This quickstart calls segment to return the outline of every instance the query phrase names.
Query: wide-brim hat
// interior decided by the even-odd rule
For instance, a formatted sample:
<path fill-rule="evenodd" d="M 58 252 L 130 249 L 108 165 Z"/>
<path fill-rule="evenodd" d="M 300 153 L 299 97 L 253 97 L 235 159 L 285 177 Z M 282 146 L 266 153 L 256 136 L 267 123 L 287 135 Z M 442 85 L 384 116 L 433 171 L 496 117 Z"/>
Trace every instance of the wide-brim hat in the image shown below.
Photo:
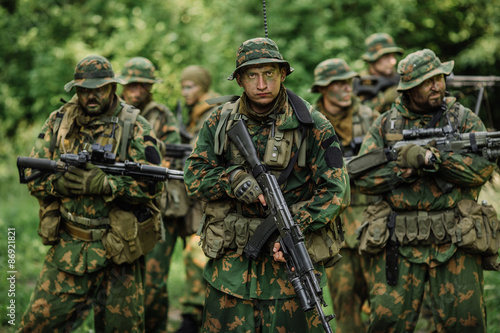
<path fill-rule="evenodd" d="M 377 60 L 382 56 L 386 54 L 392 53 L 403 54 L 403 49 L 399 47 L 395 44 L 394 40 L 389 34 L 383 33 L 375 33 L 366 38 L 365 42 L 366 52 L 362 55 L 362 59 L 369 62 L 373 62 Z"/>
<path fill-rule="evenodd" d="M 324 61 L 317 65 L 314 71 L 315 80 L 311 88 L 310 87 L 310 92 L 314 93 L 318 92 L 318 87 L 324 87 L 329 85 L 334 81 L 346 80 L 352 78 L 360 76 L 358 73 L 350 69 L 347 63 L 343 59 L 337 58 L 332 58 Z"/>
<path fill-rule="evenodd" d="M 156 69 L 152 62 L 148 59 L 143 57 L 135 57 L 130 59 L 125 63 L 120 75 L 117 78 L 123 81 L 124 85 L 137 82 L 142 83 L 146 83 L 151 84 L 163 82 L 163 80 L 155 77 L 155 73 Z"/>
<path fill-rule="evenodd" d="M 426 80 L 434 76 L 441 74 L 449 75 L 452 71 L 454 66 L 454 60 L 442 63 L 432 50 L 428 49 L 423 49 L 410 54 L 399 62 L 397 72 L 401 75 L 397 90 L 399 92 L 410 89 L 417 86 Z"/>
<path fill-rule="evenodd" d="M 242 43 L 237 51 L 236 60 L 236 68 L 233 72 L 227 79 L 232 80 L 235 78 L 236 74 L 241 68 L 252 65 L 268 63 L 277 63 L 284 64 L 287 70 L 286 75 L 291 74 L 294 70 L 287 61 L 283 59 L 283 57 L 279 51 L 278 47 L 274 41 L 268 38 L 253 38 Z"/>
<path fill-rule="evenodd" d="M 99 88 L 110 83 L 118 83 L 123 84 L 123 81 L 115 76 L 113 69 L 109 60 L 101 56 L 95 55 L 91 55 L 83 59 L 76 65 L 74 73 L 74 80 L 66 83 L 64 87 L 65 91 L 70 92 L 73 87 L 80 87 L 92 89 Z"/>

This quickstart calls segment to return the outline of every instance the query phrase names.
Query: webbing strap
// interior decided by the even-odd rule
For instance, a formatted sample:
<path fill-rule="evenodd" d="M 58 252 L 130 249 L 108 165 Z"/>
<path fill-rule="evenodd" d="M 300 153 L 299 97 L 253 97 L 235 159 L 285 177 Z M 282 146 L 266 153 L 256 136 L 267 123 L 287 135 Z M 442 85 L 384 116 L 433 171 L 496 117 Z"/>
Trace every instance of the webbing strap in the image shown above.
<path fill-rule="evenodd" d="M 74 215 L 66 210 L 62 205 L 60 208 L 60 210 L 62 218 L 68 221 L 84 225 L 90 227 L 94 227 L 98 226 L 109 225 L 110 223 L 110 219 L 106 217 L 107 218 L 99 218 L 93 219 Z"/>

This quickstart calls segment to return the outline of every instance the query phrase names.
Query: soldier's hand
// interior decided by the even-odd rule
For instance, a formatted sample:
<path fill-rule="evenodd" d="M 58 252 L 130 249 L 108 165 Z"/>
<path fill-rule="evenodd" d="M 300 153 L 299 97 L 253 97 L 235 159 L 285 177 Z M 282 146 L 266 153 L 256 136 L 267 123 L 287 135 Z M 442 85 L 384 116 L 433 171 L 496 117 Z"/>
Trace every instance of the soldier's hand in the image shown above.
<path fill-rule="evenodd" d="M 69 197 L 67 196 L 72 196 L 71 189 L 76 186 L 78 186 L 78 184 L 76 184 L 67 178 L 65 176 L 67 172 L 63 172 L 65 173 L 60 174 L 58 178 L 53 181 L 53 186 L 56 192 L 64 196 Z"/>
<path fill-rule="evenodd" d="M 63 175 L 67 180 L 70 187 L 70 193 L 77 195 L 88 194 L 88 195 L 95 194 L 93 195 L 108 194 L 111 192 L 109 184 L 107 180 L 106 175 L 103 171 L 91 163 L 87 163 L 84 170 L 73 166 L 69 166 L 67 172 Z"/>
<path fill-rule="evenodd" d="M 402 168 L 412 168 L 417 169 L 421 167 L 425 164 L 425 160 L 427 149 L 426 149 L 415 144 L 408 144 L 408 145 L 401 147 L 397 149 L 398 154 L 397 158 L 396 165 Z"/>
<path fill-rule="evenodd" d="M 234 173 L 230 178 L 231 187 L 236 198 L 241 201 L 248 204 L 253 203 L 259 201 L 265 206 L 265 202 L 263 194 L 258 183 L 254 177 L 241 169 L 236 169 L 238 170 L 233 171 Z"/>

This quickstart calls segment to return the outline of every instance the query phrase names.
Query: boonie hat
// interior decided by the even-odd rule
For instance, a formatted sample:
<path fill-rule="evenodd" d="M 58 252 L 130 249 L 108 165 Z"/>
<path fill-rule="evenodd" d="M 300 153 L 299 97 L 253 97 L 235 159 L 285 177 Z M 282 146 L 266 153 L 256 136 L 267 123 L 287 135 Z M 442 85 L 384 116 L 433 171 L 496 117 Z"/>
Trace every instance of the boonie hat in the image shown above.
<path fill-rule="evenodd" d="M 118 78 L 122 80 L 126 84 L 137 82 L 144 83 L 148 83 L 152 84 L 162 82 L 162 80 L 155 77 L 154 73 L 156 69 L 152 62 L 148 59 L 143 57 L 135 57 L 130 59 L 125 63 L 120 75 Z"/>
<path fill-rule="evenodd" d="M 113 69 L 108 59 L 98 55 L 90 55 L 81 60 L 75 67 L 74 76 L 74 80 L 66 83 L 64 87 L 65 91 L 70 92 L 73 87 L 80 87 L 92 89 L 99 88 L 110 83 L 123 83 L 120 79 L 115 77 Z"/>
<path fill-rule="evenodd" d="M 267 63 L 284 63 L 287 70 L 286 76 L 293 72 L 293 68 L 291 68 L 289 63 L 285 60 L 279 51 L 278 47 L 274 41 L 268 38 L 253 38 L 242 43 L 237 50 L 236 59 L 236 70 L 226 79 L 233 80 L 237 71 L 243 67 L 251 65 Z"/>
<path fill-rule="evenodd" d="M 402 91 L 410 89 L 417 86 L 427 79 L 440 74 L 449 75 L 453 69 L 454 65 L 454 60 L 442 63 L 432 50 L 428 49 L 423 49 L 410 54 L 400 61 L 398 65 L 397 72 L 401 75 L 397 90 L 398 91 Z"/>
<path fill-rule="evenodd" d="M 396 53 L 403 54 L 403 49 L 399 47 L 395 44 L 394 40 L 389 34 L 385 33 L 375 33 L 366 38 L 365 42 L 366 52 L 361 56 L 365 60 L 371 62 L 378 60 L 382 55 L 390 53 Z"/>
<path fill-rule="evenodd" d="M 334 81 L 345 80 L 355 77 L 359 76 L 359 74 L 351 69 L 345 61 L 345 60 L 338 58 L 333 58 L 324 61 L 317 65 L 314 71 L 315 80 L 309 92 L 318 92 L 318 87 L 322 87 L 327 86 Z"/>

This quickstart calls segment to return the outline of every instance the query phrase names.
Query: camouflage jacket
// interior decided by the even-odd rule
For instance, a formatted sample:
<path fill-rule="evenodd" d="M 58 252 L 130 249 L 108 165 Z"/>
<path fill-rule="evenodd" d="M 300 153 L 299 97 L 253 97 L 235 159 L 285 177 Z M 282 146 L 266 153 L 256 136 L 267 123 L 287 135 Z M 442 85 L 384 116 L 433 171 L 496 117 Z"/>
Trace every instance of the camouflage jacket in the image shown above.
<path fill-rule="evenodd" d="M 395 79 L 394 85 L 387 88 L 383 91 L 378 91 L 376 95 L 377 96 L 373 96 L 361 94 L 357 95 L 361 98 L 363 104 L 371 108 L 372 110 L 381 114 L 391 109 L 393 103 L 399 94 L 397 91 L 398 82 Z M 374 84 L 369 80 L 361 80 L 360 84 L 369 86 Z M 370 75 L 368 71 L 366 70 L 361 72 L 361 77 Z"/>
<path fill-rule="evenodd" d="M 405 170 L 397 166 L 395 161 L 391 161 L 381 166 L 370 170 L 354 181 L 360 188 L 363 193 L 381 195 L 397 211 L 414 211 L 418 210 L 429 211 L 443 210 L 454 208 L 459 200 L 464 199 L 477 200 L 481 187 L 490 177 L 495 168 L 495 164 L 476 154 L 461 154 L 450 152 L 440 152 L 430 147 L 437 159 L 432 167 L 422 169 L 407 178 L 401 177 Z M 401 247 L 399 252 L 417 262 L 428 261 L 438 257 L 440 262 L 448 260 L 454 252 L 455 245 L 445 244 L 437 247 L 419 246 L 417 251 L 411 251 L 412 247 Z M 391 110 L 380 116 L 371 127 L 361 147 L 360 154 L 386 146 L 385 128 L 391 114 Z M 395 106 L 402 116 L 404 121 L 404 129 L 419 128 L 425 128 L 434 114 L 417 114 L 408 109 L 403 103 L 402 98 L 398 97 L 395 102 Z M 477 116 L 470 110 L 465 107 L 463 117 L 457 128 L 461 133 L 485 131 L 485 126 Z M 448 124 L 447 118 L 459 120 L 457 115 L 451 115 L 456 99 L 452 97 L 446 97 L 446 102 L 448 109 L 441 118 L 436 127 L 442 127 Z M 447 193 L 442 192 L 436 181 L 438 177 L 454 185 L 451 191 Z"/>
<path fill-rule="evenodd" d="M 315 111 L 308 105 L 315 125 L 308 131 L 306 167 L 295 166 L 283 190 L 284 197 L 289 206 L 300 201 L 306 203 L 294 218 L 304 231 L 319 229 L 330 223 L 345 209 L 349 202 L 349 179 L 340 154 L 338 141 L 334 139 L 335 132 L 332 126 L 319 112 Z M 268 254 L 263 254 L 255 261 L 248 260 L 244 255 L 239 255 L 232 251 L 228 251 L 222 257 L 208 262 L 204 272 L 206 280 L 217 289 L 237 297 L 247 299 L 251 298 L 266 299 L 295 297 L 294 290 L 287 277 L 285 264 L 277 262 Z M 187 160 L 185 168 L 185 181 L 190 195 L 204 201 L 227 200 L 234 212 L 239 204 L 232 191 L 228 176 L 239 165 L 231 165 L 231 149 L 227 149 L 220 157 L 214 153 L 214 142 L 215 134 L 221 115 L 222 105 L 217 110 L 211 113 L 201 129 L 193 152 Z M 247 122 L 247 127 L 262 161 L 272 124 L 269 118 L 260 123 Z M 276 125 L 281 130 L 298 128 L 299 124 L 298 120 L 288 102 L 279 113 Z M 265 218 L 265 212 L 260 204 L 255 203 L 250 205 L 241 204 L 243 216 Z M 297 153 L 297 142 L 293 142 L 292 155 Z M 335 162 L 331 158 L 334 151 L 338 152 Z M 324 266 L 317 266 L 319 270 L 324 274 Z"/>
<path fill-rule="evenodd" d="M 150 201 L 161 191 L 162 183 L 158 183 L 151 195 L 149 183 L 135 180 L 127 176 L 106 175 L 112 192 L 109 196 L 92 196 L 84 195 L 68 197 L 64 197 L 54 190 L 53 183 L 61 174 L 49 174 L 28 184 L 29 192 L 40 200 L 55 198 L 60 201 L 61 206 L 68 212 L 74 215 L 93 219 L 108 216 L 109 209 L 119 201 L 128 206 L 140 205 Z M 86 242 L 72 237 L 60 230 L 60 242 L 52 246 L 47 257 L 47 261 L 59 269 L 70 273 L 80 275 L 98 270 L 107 264 L 106 252 L 101 241 Z M 157 164 L 160 160 L 157 140 L 148 122 L 143 117 L 139 115 L 134 125 L 132 138 L 128 142 L 127 160 L 135 161 L 144 164 Z M 92 144 L 112 124 L 101 121 L 97 117 L 79 128 L 76 121 L 71 132 L 67 135 L 65 147 L 69 147 L 67 153 L 77 153 Z M 58 160 L 63 151 L 56 148 L 53 154 L 49 151 L 50 144 L 53 137 L 57 111 L 53 111 L 45 122 L 31 152 L 30 157 Z M 118 116 L 124 102 L 120 99 L 115 108 L 105 114 L 109 116 Z M 75 112 L 79 115 L 84 114 L 78 106 Z M 84 229 L 89 227 L 82 225 L 77 226 Z"/>
<path fill-rule="evenodd" d="M 172 111 L 166 106 L 155 101 L 151 101 L 141 109 L 141 114 L 151 125 L 155 133 L 157 138 L 164 143 L 169 144 L 173 144 L 180 143 L 181 141 L 178 124 L 177 120 Z"/>
<path fill-rule="evenodd" d="M 349 205 L 342 215 L 342 220 L 346 241 L 345 246 L 349 248 L 357 248 L 359 242 L 357 239 L 358 235 L 355 232 L 357 228 L 361 226 L 363 219 L 363 210 L 368 204 L 375 201 L 378 197 L 362 194 L 357 186 L 351 180 L 350 188 L 351 200 Z M 353 96 L 352 103 L 350 107 L 344 112 L 344 116 L 340 121 L 340 125 L 351 126 L 352 130 L 352 137 L 363 137 L 367 133 L 370 126 L 380 113 L 374 112 L 367 106 L 360 104 L 360 100 L 357 96 Z M 343 153 L 351 156 L 356 155 L 349 143 L 344 140 L 337 129 L 332 123 L 340 140 L 343 144 Z M 324 108 L 322 101 L 322 96 L 313 107 L 324 115 L 328 120 L 332 117 Z"/>

